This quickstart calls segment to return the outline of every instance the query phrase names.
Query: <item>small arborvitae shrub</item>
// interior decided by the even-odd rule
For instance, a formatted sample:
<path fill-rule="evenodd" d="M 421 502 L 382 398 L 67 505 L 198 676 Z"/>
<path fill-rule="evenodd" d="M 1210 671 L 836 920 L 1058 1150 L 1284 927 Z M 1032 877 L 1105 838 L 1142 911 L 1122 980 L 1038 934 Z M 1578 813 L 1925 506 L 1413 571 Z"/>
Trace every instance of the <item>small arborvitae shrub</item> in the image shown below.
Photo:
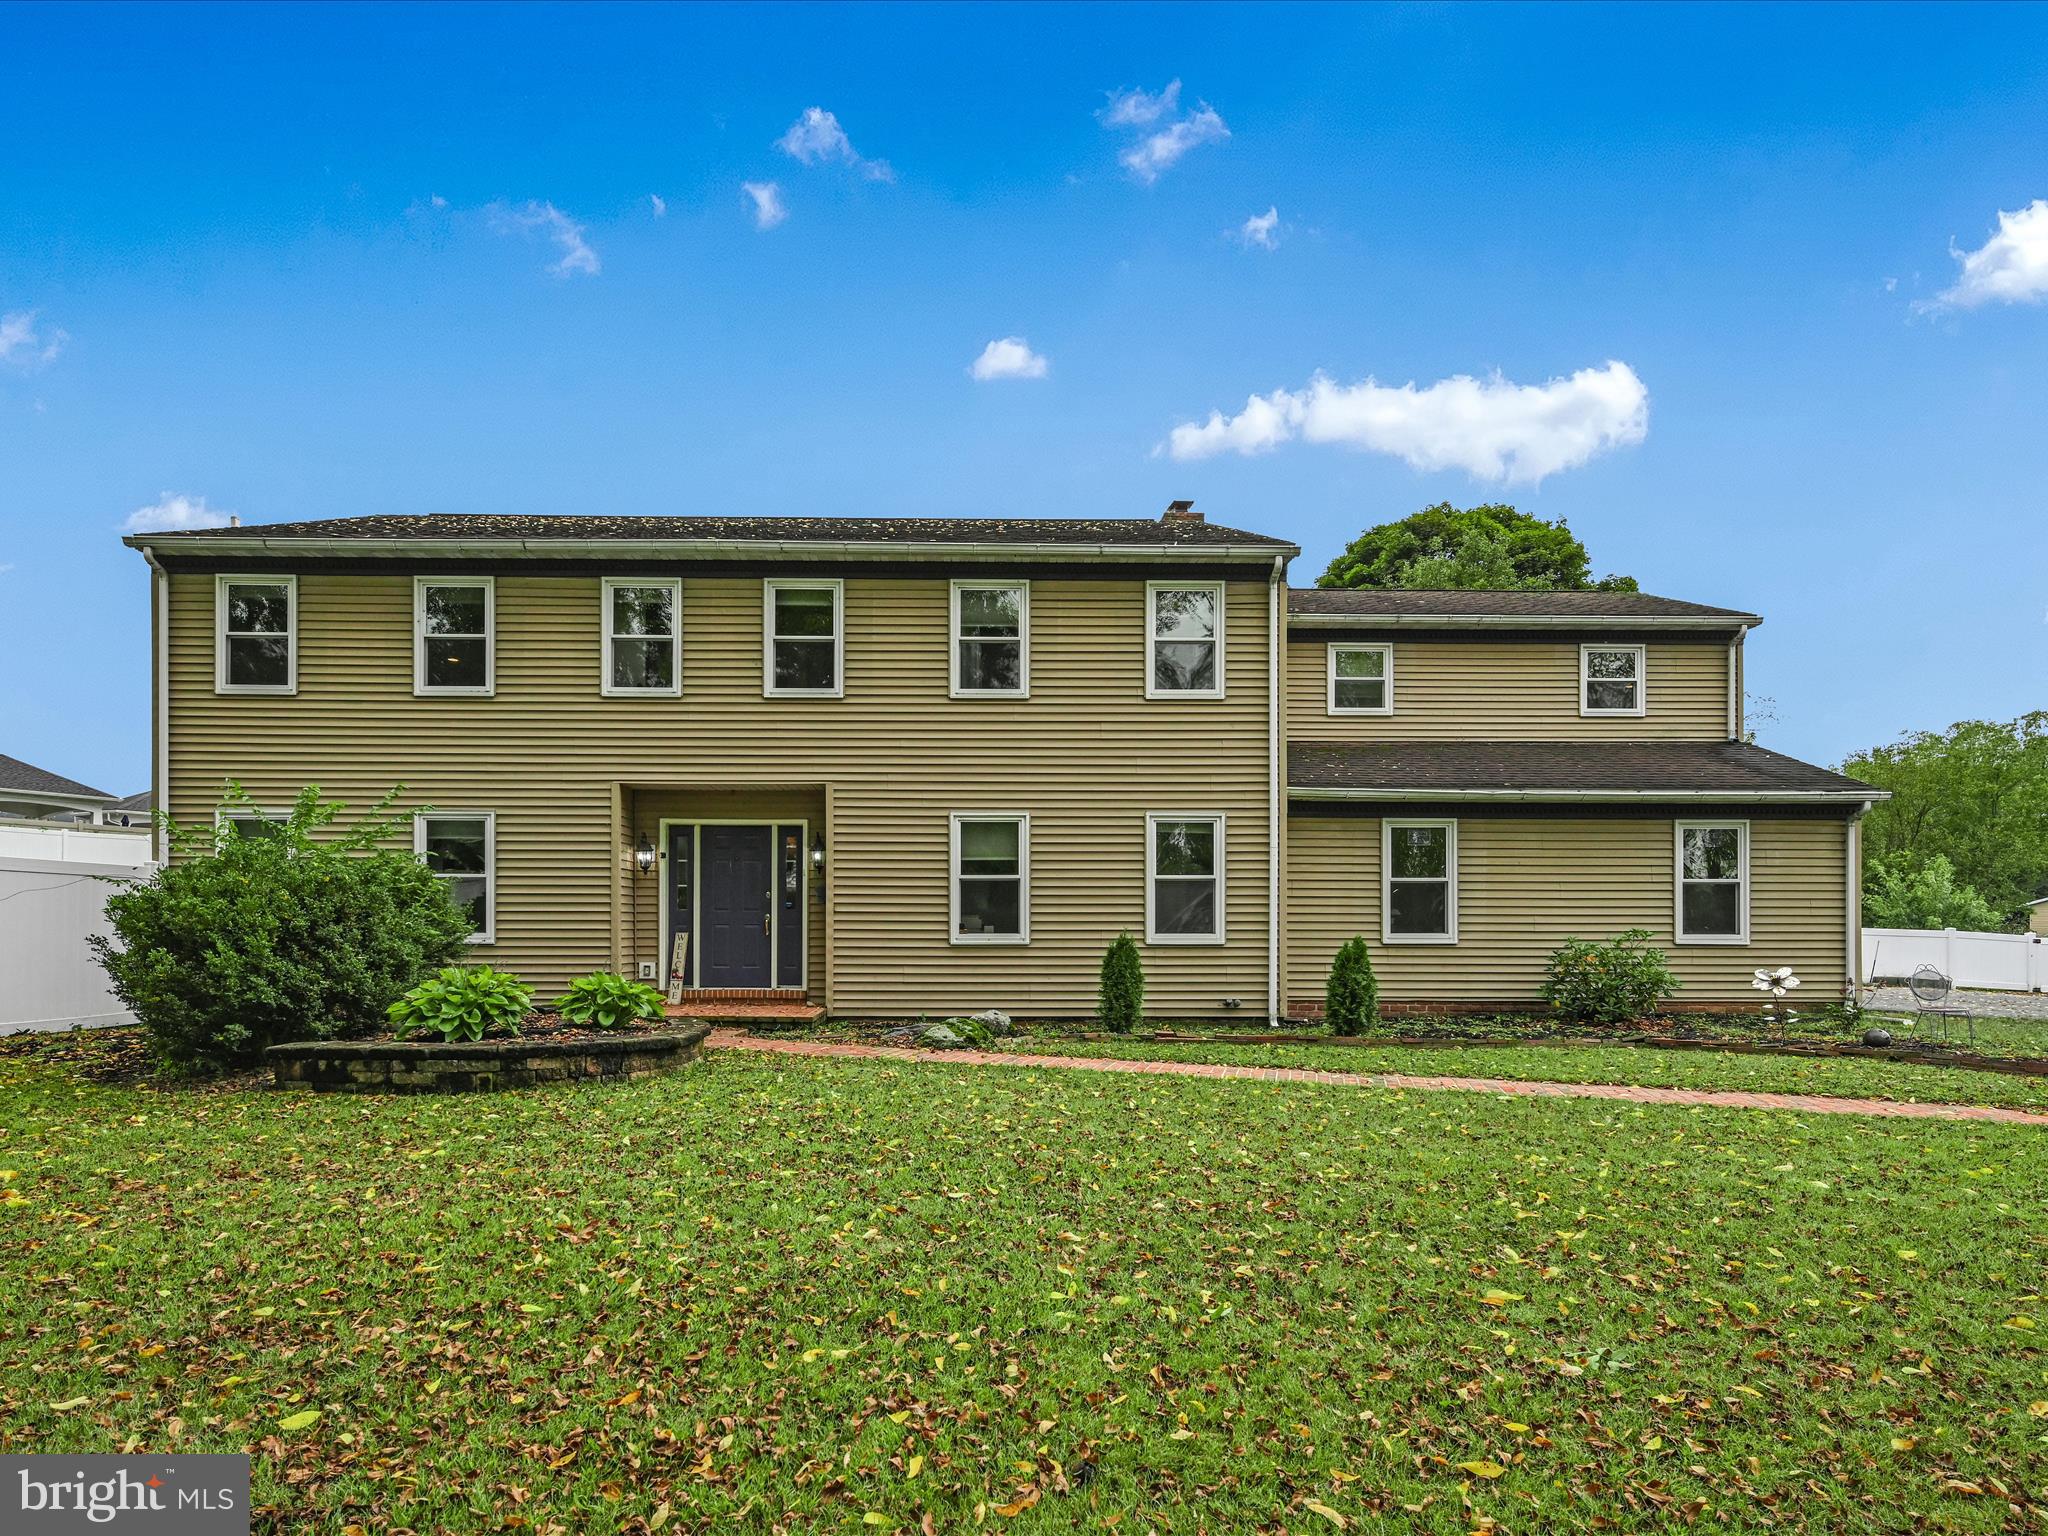
<path fill-rule="evenodd" d="M 149 879 L 126 884 L 106 902 L 113 935 L 88 938 L 118 997 L 135 1015 L 159 1061 L 189 1071 L 219 1071 L 253 1062 L 272 1043 L 357 1036 L 377 1030 L 391 1001 L 434 970 L 462 956 L 474 924 L 450 897 L 448 883 L 428 870 L 412 852 L 412 818 L 390 811 L 397 789 L 345 832 L 331 827 L 343 807 L 310 787 L 300 793 L 290 813 L 247 835 L 224 817 L 186 828 L 159 812 L 158 823 L 169 835 L 171 859 Z M 219 809 L 254 814 L 257 807 L 231 782 Z"/>
<path fill-rule="evenodd" d="M 1681 984 L 1668 965 L 1663 951 L 1649 945 L 1650 931 L 1632 928 L 1606 944 L 1570 939 L 1551 953 L 1542 994 L 1556 1012 L 1573 1021 L 1612 1024 L 1627 1023 L 1654 1013 L 1662 1001 L 1676 992 Z"/>
<path fill-rule="evenodd" d="M 665 995 L 650 985 L 617 974 L 599 972 L 576 978 L 554 1008 L 562 1017 L 582 1026 L 603 1029 L 620 1028 L 641 1020 L 658 1020 L 664 1016 Z"/>
<path fill-rule="evenodd" d="M 1366 940 L 1356 936 L 1343 943 L 1335 957 L 1326 983 L 1325 1020 L 1337 1035 L 1354 1036 L 1362 1034 L 1379 1023 L 1378 988 Z"/>
<path fill-rule="evenodd" d="M 466 967 L 449 966 L 410 990 L 386 1011 L 396 1037 L 439 1034 L 444 1041 L 476 1041 L 491 1033 L 515 1033 L 532 1006 L 531 992 L 517 977 L 485 966 Z"/>
<path fill-rule="evenodd" d="M 1099 1020 L 1108 1031 L 1120 1034 L 1130 1033 L 1142 1021 L 1145 985 L 1142 961 L 1138 947 L 1128 932 L 1124 932 L 1109 946 L 1101 966 L 1099 998 Z"/>

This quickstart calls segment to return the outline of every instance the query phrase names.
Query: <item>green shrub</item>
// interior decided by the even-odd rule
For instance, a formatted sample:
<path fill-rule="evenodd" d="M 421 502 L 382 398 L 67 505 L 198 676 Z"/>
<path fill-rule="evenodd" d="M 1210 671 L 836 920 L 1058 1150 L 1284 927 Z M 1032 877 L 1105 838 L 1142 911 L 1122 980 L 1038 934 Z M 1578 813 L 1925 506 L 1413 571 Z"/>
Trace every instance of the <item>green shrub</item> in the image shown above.
<path fill-rule="evenodd" d="M 1099 1018 L 1104 1027 L 1113 1033 L 1128 1034 L 1142 1021 L 1145 985 L 1142 961 L 1138 947 L 1128 932 L 1124 932 L 1109 946 L 1101 966 L 1099 996 Z"/>
<path fill-rule="evenodd" d="M 1631 1021 L 1654 1012 L 1661 1001 L 1676 992 L 1681 984 L 1668 966 L 1664 952 L 1649 945 L 1650 931 L 1632 928 L 1606 944 L 1570 939 L 1551 954 L 1542 994 L 1556 1012 L 1574 1020 L 1611 1024 Z"/>
<path fill-rule="evenodd" d="M 1359 1035 L 1379 1023 L 1378 988 L 1366 940 L 1355 935 L 1341 946 L 1335 957 L 1326 984 L 1325 1019 L 1334 1033 L 1347 1036 Z"/>
<path fill-rule="evenodd" d="M 654 987 L 618 974 L 599 972 L 576 978 L 554 1008 L 561 1016 L 579 1025 L 601 1029 L 618 1028 L 640 1020 L 660 1019 L 664 1016 L 665 996 Z"/>
<path fill-rule="evenodd" d="M 448 966 L 420 983 L 387 1008 L 387 1017 L 397 1038 L 438 1033 L 444 1041 L 476 1041 L 491 1033 L 519 1033 L 519 1026 L 531 1008 L 531 992 L 517 977 L 485 966 L 468 967 Z"/>
<path fill-rule="evenodd" d="M 224 820 L 189 829 L 158 813 L 170 839 L 172 860 L 148 880 L 128 884 L 106 902 L 114 936 L 88 939 L 117 996 L 135 1014 L 160 1061 L 189 1070 L 220 1070 L 253 1062 L 271 1043 L 361 1035 L 381 1027 L 388 1004 L 421 978 L 463 954 L 473 924 L 411 851 L 411 818 L 389 813 L 396 789 L 349 832 L 321 836 L 343 808 L 309 786 L 265 837 L 242 837 Z M 220 809 L 255 812 L 247 794 L 231 782 Z M 402 849 L 383 846 L 402 837 Z"/>

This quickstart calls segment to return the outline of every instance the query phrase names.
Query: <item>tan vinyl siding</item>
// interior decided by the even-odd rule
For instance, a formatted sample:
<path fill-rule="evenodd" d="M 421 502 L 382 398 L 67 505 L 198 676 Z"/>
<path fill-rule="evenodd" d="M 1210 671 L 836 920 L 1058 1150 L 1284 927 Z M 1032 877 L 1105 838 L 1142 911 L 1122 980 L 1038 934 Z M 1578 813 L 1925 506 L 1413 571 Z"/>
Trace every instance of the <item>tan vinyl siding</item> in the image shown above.
<path fill-rule="evenodd" d="M 497 812 L 497 944 L 477 954 L 550 987 L 583 970 L 658 959 L 656 880 L 632 874 L 629 857 L 655 785 L 799 788 L 830 811 L 827 902 L 814 942 L 826 945 L 835 1012 L 882 1015 L 1001 1007 L 1019 1013 L 1091 1013 L 1100 953 L 1121 927 L 1143 935 L 1145 813 L 1222 811 L 1228 818 L 1225 946 L 1147 946 L 1150 1003 L 1160 1016 L 1215 1013 L 1228 995 L 1257 1016 L 1266 998 L 1268 583 L 1232 582 L 1226 606 L 1227 697 L 1220 701 L 1146 701 L 1144 579 L 1032 580 L 1030 698 L 993 700 L 948 698 L 948 580 L 867 576 L 846 567 L 845 698 L 763 699 L 761 576 L 684 576 L 681 697 L 619 700 L 600 696 L 599 578 L 500 573 L 496 588 L 496 692 L 493 698 L 414 698 L 412 576 L 301 573 L 297 696 L 217 696 L 213 690 L 213 576 L 173 576 L 170 807 L 182 820 L 208 815 L 222 779 L 237 776 L 263 804 L 284 800 L 308 781 L 360 808 L 401 780 L 409 803 Z M 1032 814 L 1031 944 L 1013 949 L 948 944 L 948 812 L 1015 810 Z"/>
<path fill-rule="evenodd" d="M 1727 739 L 1728 648 L 1723 644 L 1650 644 L 1645 648 L 1647 713 L 1641 717 L 1580 717 L 1579 642 L 1396 640 L 1392 640 L 1395 684 L 1392 716 L 1330 715 L 1327 708 L 1327 642 L 1290 639 L 1286 647 L 1286 729 L 1291 740 L 1495 739 L 1512 740 Z"/>
<path fill-rule="evenodd" d="M 1649 929 L 1682 981 L 1681 1002 L 1757 1002 L 1750 975 L 1758 967 L 1792 964 L 1816 1003 L 1841 996 L 1846 983 L 1845 820 L 1751 820 L 1751 942 L 1740 946 L 1683 946 L 1674 941 L 1674 819 L 1461 818 L 1458 825 L 1458 942 L 1453 945 L 1387 945 L 1381 931 L 1381 821 L 1372 817 L 1293 816 L 1288 819 L 1286 863 L 1290 884 L 1284 943 L 1289 999 L 1319 1001 L 1331 959 L 1340 943 L 1356 933 L 1367 938 L 1384 998 L 1395 1000 L 1528 1002 L 1537 998 L 1549 952 L 1567 937 L 1606 939 L 1634 926 Z"/>

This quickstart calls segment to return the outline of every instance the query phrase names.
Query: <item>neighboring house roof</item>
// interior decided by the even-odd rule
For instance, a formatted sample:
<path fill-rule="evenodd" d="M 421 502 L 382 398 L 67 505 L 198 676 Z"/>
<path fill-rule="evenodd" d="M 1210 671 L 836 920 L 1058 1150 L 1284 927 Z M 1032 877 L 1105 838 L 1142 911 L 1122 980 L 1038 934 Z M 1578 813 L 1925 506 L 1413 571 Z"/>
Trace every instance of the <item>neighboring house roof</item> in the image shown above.
<path fill-rule="evenodd" d="M 1890 798 L 1887 792 L 1828 770 L 1747 743 L 1720 741 L 1404 741 L 1342 743 L 1298 742 L 1289 746 L 1289 793 L 1300 798 L 1578 800 L 1663 798 L 1737 801 L 1874 800 Z"/>
<path fill-rule="evenodd" d="M 664 544 L 727 546 L 888 546 L 891 550 L 996 545 L 1055 547 L 1079 554 L 1095 548 L 1199 550 L 1258 548 L 1274 555 L 1299 553 L 1287 540 L 1218 525 L 1190 516 L 1156 519 L 885 518 L 825 516 L 753 517 L 626 517 L 531 514 L 376 515 L 372 516 L 134 535 L 123 542 L 168 550 L 225 548 L 263 550 L 289 544 L 295 553 L 321 546 L 400 543 L 501 545 Z"/>
<path fill-rule="evenodd" d="M 1290 589 L 1288 600 L 1290 622 L 1309 625 L 1356 624 L 1435 625 L 1503 621 L 1542 626 L 1587 622 L 1729 626 L 1761 624 L 1759 615 L 1641 593 L 1344 589 Z"/>
<path fill-rule="evenodd" d="M 6 794 L 106 801 L 114 798 L 105 792 L 0 753 L 0 794 Z"/>
<path fill-rule="evenodd" d="M 152 790 L 146 790 L 118 799 L 106 808 L 111 811 L 148 811 L 154 809 L 154 796 Z"/>

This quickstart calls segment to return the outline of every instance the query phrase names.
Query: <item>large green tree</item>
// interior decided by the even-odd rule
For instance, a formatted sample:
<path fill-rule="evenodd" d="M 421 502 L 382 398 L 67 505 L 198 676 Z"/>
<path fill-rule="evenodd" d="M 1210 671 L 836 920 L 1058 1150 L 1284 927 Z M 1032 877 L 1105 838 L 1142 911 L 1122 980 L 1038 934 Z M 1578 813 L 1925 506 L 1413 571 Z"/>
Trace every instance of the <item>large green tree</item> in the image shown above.
<path fill-rule="evenodd" d="M 1552 523 L 1505 504 L 1486 504 L 1460 510 L 1445 502 L 1366 530 L 1335 559 L 1317 582 L 1324 588 L 1636 591 L 1634 578 L 1610 575 L 1594 581 L 1588 551 L 1562 519 Z"/>
<path fill-rule="evenodd" d="M 1842 771 L 1892 792 L 1892 798 L 1875 806 L 1864 821 L 1866 915 L 1880 879 L 1897 883 L 1915 877 L 1939 856 L 1953 866 L 1953 883 L 1979 895 L 2009 922 L 2031 898 L 2048 892 L 2048 711 L 2037 711 L 2008 722 L 1964 721 L 1943 732 L 1919 732 L 1847 759 Z"/>

